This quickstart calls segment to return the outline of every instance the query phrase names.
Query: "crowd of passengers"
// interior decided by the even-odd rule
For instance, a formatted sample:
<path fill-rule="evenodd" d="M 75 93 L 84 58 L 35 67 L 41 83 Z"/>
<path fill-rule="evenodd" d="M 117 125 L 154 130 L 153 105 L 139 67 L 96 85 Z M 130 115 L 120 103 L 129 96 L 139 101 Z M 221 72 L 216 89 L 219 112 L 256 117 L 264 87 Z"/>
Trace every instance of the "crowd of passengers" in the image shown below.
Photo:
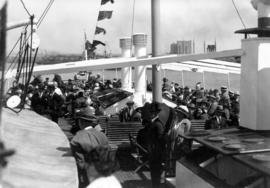
<path fill-rule="evenodd" d="M 27 105 L 28 105 L 36 112 L 42 115 L 49 115 L 52 120 L 58 124 L 58 117 L 67 116 L 73 118 L 80 116 L 88 116 L 103 115 L 103 113 L 98 102 L 91 99 L 94 94 L 103 90 L 122 87 L 120 81 L 114 78 L 113 81 L 107 80 L 104 84 L 99 74 L 95 76 L 89 73 L 86 80 L 78 79 L 76 75 L 74 76 L 74 80 L 69 79 L 65 84 L 60 75 L 54 75 L 53 79 L 46 78 L 45 80 L 40 76 L 36 76 L 26 89 L 24 85 L 14 82 L 12 87 L 8 90 L 8 96 L 16 95 L 25 100 Z M 75 126 L 75 129 L 70 131 L 74 134 L 70 140 L 70 146 L 77 165 L 78 174 L 79 188 L 105 188 L 109 187 L 116 188 L 122 188 L 121 184 L 113 174 L 118 168 L 118 162 L 114 153 L 109 145 L 108 139 L 97 122 L 93 121 L 92 123 L 79 125 L 79 127 Z"/>
<path fill-rule="evenodd" d="M 108 80 L 104 84 L 99 74 L 95 76 L 89 73 L 86 80 L 79 80 L 75 75 L 74 80 L 70 79 L 64 83 L 60 75 L 55 75 L 53 79 L 46 78 L 45 80 L 40 76 L 35 77 L 26 90 L 23 85 L 15 83 L 8 93 L 11 95 L 15 94 L 21 97 L 25 97 L 26 101 L 33 110 L 42 115 L 49 114 L 52 120 L 58 123 L 58 118 L 64 116 L 74 117 L 78 115 L 81 116 L 94 116 L 103 115 L 99 102 L 92 99 L 92 95 L 105 89 L 120 88 L 121 84 L 120 80 L 115 79 L 112 81 Z M 164 77 L 162 87 L 163 96 L 177 104 L 177 109 L 186 114 L 187 119 L 205 120 L 205 129 L 220 128 L 224 128 L 230 126 L 237 126 L 239 119 L 239 93 L 230 91 L 224 85 L 220 89 L 209 90 L 202 88 L 200 81 L 196 84 L 194 89 L 179 86 L 179 84 L 171 82 Z M 79 187 L 98 187 L 100 184 L 118 188 L 122 186 L 112 174 L 118 167 L 115 157 L 111 152 L 108 140 L 105 134 L 101 132 L 97 122 L 93 122 L 93 124 L 85 125 L 85 127 L 81 127 L 70 141 L 72 151 L 77 163 L 79 179 Z M 140 114 L 136 109 L 136 105 L 133 101 L 129 101 L 125 107 L 119 112 L 120 121 L 141 121 Z M 148 89 L 151 89 L 151 84 L 148 84 Z M 93 177 L 100 181 L 93 181 Z M 25 90 L 28 93 L 24 94 Z"/>
<path fill-rule="evenodd" d="M 80 113 L 91 116 L 96 115 L 103 115 L 103 113 L 100 109 L 100 105 L 98 101 L 92 101 L 92 95 L 98 92 L 108 89 L 116 88 L 120 88 L 121 84 L 120 80 L 115 79 L 111 80 L 107 80 L 103 83 L 100 74 L 94 75 L 90 72 L 89 72 L 86 80 L 78 79 L 76 75 L 74 76 L 74 80 L 69 79 L 66 83 L 63 81 L 60 75 L 56 74 L 51 81 L 48 77 L 44 80 L 42 76 L 36 76 L 33 80 L 29 85 L 25 97 L 26 103 L 36 112 L 43 115 L 47 114 L 50 115 L 53 121 L 58 122 L 58 118 L 65 115 L 66 116 L 68 115 L 74 117 L 75 114 L 80 112 Z M 21 84 L 13 83 L 13 87 L 8 91 L 8 95 L 18 95 L 24 98 L 25 86 Z"/>
<path fill-rule="evenodd" d="M 189 88 L 188 86 L 182 87 L 178 83 L 170 82 L 167 78 L 163 78 L 162 91 L 163 97 L 171 101 L 177 105 L 176 109 L 177 109 L 186 114 L 187 119 L 192 120 L 205 120 L 205 129 L 222 128 L 233 126 L 239 126 L 239 103 L 240 97 L 239 92 L 228 91 L 228 88 L 225 86 L 221 86 L 220 89 L 205 89 L 201 86 L 201 82 L 196 83 L 195 88 Z M 136 110 L 136 104 L 130 100 L 127 104 L 127 107 L 123 108 L 120 112 L 120 121 L 135 121 L 139 119 Z M 148 84 L 147 89 L 151 91 L 152 89 L 151 84 Z"/>
<path fill-rule="evenodd" d="M 95 75 L 89 72 L 86 80 L 78 79 L 76 75 L 74 76 L 74 80 L 69 79 L 66 83 L 62 80 L 61 76 L 56 74 L 52 80 L 48 78 L 44 79 L 40 76 L 36 76 L 28 87 L 26 98 L 26 102 L 30 105 L 33 110 L 40 114 L 49 114 L 54 122 L 58 122 L 59 117 L 68 115 L 74 118 L 75 114 L 85 116 L 104 115 L 97 100 L 93 100 L 92 95 L 103 90 L 121 87 L 121 81 L 116 79 L 104 81 L 99 74 Z M 205 120 L 206 122 L 206 128 L 211 128 L 226 127 L 231 125 L 238 126 L 239 122 L 239 101 L 240 97 L 238 92 L 228 91 L 227 87 L 222 85 L 220 89 L 211 89 L 207 90 L 202 87 L 200 82 L 197 83 L 193 89 L 188 87 L 181 87 L 178 83 L 170 82 L 167 78 L 163 78 L 162 91 L 164 97 L 177 104 L 176 108 L 181 110 L 188 114 L 188 119 Z M 136 111 L 136 105 L 133 101 L 129 101 L 126 107 L 119 112 L 120 121 L 140 121 L 140 116 Z M 23 96 L 24 86 L 21 84 L 14 84 L 8 93 Z M 148 84 L 148 90 L 151 90 L 151 84 Z"/>
<path fill-rule="evenodd" d="M 162 86 L 163 96 L 166 98 L 176 103 L 178 108 L 188 113 L 188 119 L 193 120 L 206 120 L 206 129 L 215 128 L 222 128 L 230 126 L 239 126 L 239 104 L 240 96 L 238 92 L 228 91 L 228 88 L 225 86 L 221 86 L 220 89 L 205 89 L 201 86 L 201 82 L 196 83 L 194 90 L 186 86 L 187 87 L 181 87 L 178 83 L 170 82 L 164 77 Z"/>

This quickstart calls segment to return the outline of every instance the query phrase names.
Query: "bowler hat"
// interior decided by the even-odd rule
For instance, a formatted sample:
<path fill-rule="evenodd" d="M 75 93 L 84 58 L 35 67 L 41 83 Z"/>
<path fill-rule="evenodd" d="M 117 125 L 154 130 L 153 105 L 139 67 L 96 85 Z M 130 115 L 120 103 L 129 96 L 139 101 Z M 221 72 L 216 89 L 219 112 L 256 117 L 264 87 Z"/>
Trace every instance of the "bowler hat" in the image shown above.
<path fill-rule="evenodd" d="M 218 105 L 216 109 L 216 112 L 223 112 L 224 110 L 223 111 L 223 106 L 222 105 Z"/>
<path fill-rule="evenodd" d="M 134 101 L 129 101 L 125 104 L 129 105 L 133 105 L 134 103 Z"/>
<path fill-rule="evenodd" d="M 225 86 L 221 86 L 221 90 L 227 90 L 227 87 Z"/>
<path fill-rule="evenodd" d="M 213 95 L 206 96 L 210 99 L 215 99 L 217 98 Z"/>
<path fill-rule="evenodd" d="M 188 106 L 188 108 L 195 109 L 196 107 L 194 103 L 190 103 Z"/>

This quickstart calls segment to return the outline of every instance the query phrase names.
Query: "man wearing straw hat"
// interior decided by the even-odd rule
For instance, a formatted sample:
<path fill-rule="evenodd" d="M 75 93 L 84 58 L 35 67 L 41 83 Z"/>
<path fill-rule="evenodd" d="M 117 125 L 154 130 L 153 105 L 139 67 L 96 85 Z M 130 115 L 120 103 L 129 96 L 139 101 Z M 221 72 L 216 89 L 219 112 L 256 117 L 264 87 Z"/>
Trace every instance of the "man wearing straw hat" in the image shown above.
<path fill-rule="evenodd" d="M 215 111 L 215 114 L 212 118 L 205 122 L 205 129 L 220 129 L 228 127 L 228 124 L 226 119 L 223 114 L 224 114 L 224 110 L 222 106 L 220 105 L 218 105 Z"/>

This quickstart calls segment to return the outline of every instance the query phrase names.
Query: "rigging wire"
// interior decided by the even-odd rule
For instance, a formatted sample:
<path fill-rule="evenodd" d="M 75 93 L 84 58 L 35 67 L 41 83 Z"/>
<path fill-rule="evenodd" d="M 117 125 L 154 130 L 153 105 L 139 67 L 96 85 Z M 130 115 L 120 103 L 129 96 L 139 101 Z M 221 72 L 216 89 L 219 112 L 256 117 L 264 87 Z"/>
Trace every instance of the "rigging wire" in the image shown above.
<path fill-rule="evenodd" d="M 22 45 L 25 43 L 21 41 L 24 39 L 21 37 L 26 36 L 27 31 L 27 27 L 28 27 L 27 25 L 24 29 L 24 32 L 21 33 L 21 35 L 15 44 L 10 52 L 6 58 L 6 62 L 8 60 L 11 54 L 14 50 L 15 48 L 18 44 L 20 41 L 20 47 L 19 51 L 15 57 L 14 57 L 6 71 L 6 72 L 15 67 L 16 66 L 12 64 L 15 64 L 15 61 L 20 54 L 23 47 Z"/>
<path fill-rule="evenodd" d="M 54 0 L 50 0 L 50 1 L 44 10 L 38 21 L 37 26 L 38 27 L 39 27 L 47 14 L 49 10 L 54 2 Z M 20 40 L 20 36 L 19 38 L 8 55 L 6 59 L 7 60 L 10 56 L 12 52 L 13 52 L 15 48 L 18 44 Z M 13 60 L 10 65 L 6 72 L 9 71 L 12 65 L 18 57 L 19 53 L 18 53 Z M 24 42 L 22 46 L 22 48 L 24 48 L 28 40 L 32 33 L 32 30 L 31 33 Z M 27 27 L 26 25 L 26 27 L 25 30 Z"/>
<path fill-rule="evenodd" d="M 27 8 L 26 7 L 25 2 L 24 4 L 23 0 L 20 0 L 20 1 L 22 4 L 25 10 L 30 17 L 31 15 Z"/>
<path fill-rule="evenodd" d="M 50 0 L 50 1 L 45 9 L 39 19 L 37 25 L 37 27 L 39 27 L 47 14 L 49 10 L 54 2 L 54 0 Z"/>
<path fill-rule="evenodd" d="M 244 28 L 245 30 L 246 28 L 246 26 L 243 20 L 237 7 L 234 0 L 232 0 L 232 3 L 239 18 Z M 250 38 L 249 34 L 248 37 L 249 38 Z"/>

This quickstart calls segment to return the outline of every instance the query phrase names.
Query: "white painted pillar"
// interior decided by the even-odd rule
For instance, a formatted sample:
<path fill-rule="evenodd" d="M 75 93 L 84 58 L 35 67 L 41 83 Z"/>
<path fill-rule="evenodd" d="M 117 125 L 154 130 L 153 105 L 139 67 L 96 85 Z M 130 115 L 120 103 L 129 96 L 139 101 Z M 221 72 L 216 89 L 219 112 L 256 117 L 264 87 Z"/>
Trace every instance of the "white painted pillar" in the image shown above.
<path fill-rule="evenodd" d="M 240 125 L 247 128 L 255 130 L 270 130 L 270 99 L 269 95 L 270 81 L 270 65 L 269 61 L 270 57 L 270 38 L 254 38 L 250 39 L 246 39 L 242 41 L 242 49 L 244 50 L 244 54 L 241 59 L 241 79 L 240 90 L 241 94 L 240 103 Z"/>
<path fill-rule="evenodd" d="M 134 99 L 136 103 L 138 106 L 142 106 L 145 103 L 146 99 L 146 66 L 138 66 L 136 67 L 135 68 L 135 73 L 134 71 L 135 77 L 135 88 Z M 147 43 L 147 35 L 143 34 L 134 34 L 133 36 L 133 40 L 135 55 L 135 57 L 139 58 L 140 57 L 144 57 L 147 55 L 147 51 L 146 47 Z"/>
<path fill-rule="evenodd" d="M 121 69 L 121 79 L 122 89 L 127 91 L 131 91 L 132 87 L 132 67 L 125 67 Z M 122 50 L 121 56 L 124 58 L 128 58 L 131 57 L 131 38 L 129 37 L 125 38 L 120 39 L 120 47 Z"/>
<path fill-rule="evenodd" d="M 269 95 L 270 81 L 270 65 L 269 61 L 270 57 L 270 37 L 263 37 L 270 34 L 261 32 L 263 33 L 258 34 L 259 38 L 255 38 L 247 39 L 242 40 L 242 47 L 244 54 L 241 58 L 241 78 L 240 89 L 241 93 L 240 104 L 240 125 L 247 128 L 254 130 L 270 130 L 270 99 Z M 260 0 L 252 0 L 253 7 L 258 10 L 258 25 L 259 29 L 264 28 L 269 28 L 270 24 L 270 3 L 266 1 Z"/>

